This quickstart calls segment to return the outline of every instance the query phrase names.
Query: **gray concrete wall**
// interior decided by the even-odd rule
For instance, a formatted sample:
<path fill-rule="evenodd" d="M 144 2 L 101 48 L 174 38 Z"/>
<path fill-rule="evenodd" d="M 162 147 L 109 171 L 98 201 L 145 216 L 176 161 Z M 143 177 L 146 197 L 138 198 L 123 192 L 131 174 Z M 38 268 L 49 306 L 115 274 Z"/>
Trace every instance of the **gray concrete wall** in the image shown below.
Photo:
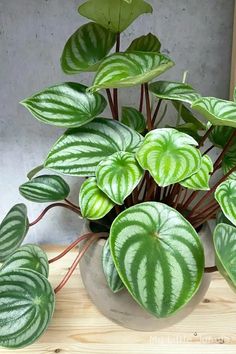
<path fill-rule="evenodd" d="M 83 83 L 91 83 L 91 78 L 86 75 L 68 77 L 61 72 L 59 60 L 65 41 L 76 29 L 86 21 L 77 14 L 77 6 L 84 1 L 72 0 L 0 0 L 0 184 L 0 220 L 13 204 L 23 200 L 18 193 L 18 186 L 25 181 L 27 172 L 33 167 L 41 163 L 50 147 L 62 131 L 55 128 L 41 124 L 30 115 L 18 102 L 24 98 L 47 86 L 67 80 L 77 80 Z M 154 10 L 154 16 L 145 16 L 132 25 L 122 37 L 122 45 L 124 49 L 134 37 L 150 31 L 156 33 L 162 41 L 164 51 L 170 55 L 176 63 L 176 67 L 164 77 L 176 80 L 180 80 L 185 69 L 190 71 L 189 81 L 205 95 L 214 95 L 224 98 L 228 97 L 230 70 L 230 58 L 232 34 L 233 12 L 233 0 L 151 0 Z M 70 214 L 66 211 L 58 210 L 50 213 L 40 225 L 36 226 L 30 230 L 27 241 L 52 242 L 66 243 L 80 233 L 82 222 L 75 216 Z M 136 104 L 137 98 L 133 89 L 125 92 L 122 97 L 122 102 Z M 77 179 L 68 178 L 72 185 L 72 198 L 76 201 L 80 184 Z M 30 219 L 34 218 L 43 207 L 28 203 Z"/>

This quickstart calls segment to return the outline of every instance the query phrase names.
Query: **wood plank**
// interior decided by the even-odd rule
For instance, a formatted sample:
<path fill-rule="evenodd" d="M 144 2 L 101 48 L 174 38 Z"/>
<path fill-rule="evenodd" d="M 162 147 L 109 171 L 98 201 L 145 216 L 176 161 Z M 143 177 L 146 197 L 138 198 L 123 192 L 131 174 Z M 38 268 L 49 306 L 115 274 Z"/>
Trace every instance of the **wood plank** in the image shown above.
<path fill-rule="evenodd" d="M 232 61 L 231 76 L 230 93 L 230 97 L 233 98 L 234 90 L 234 89 L 236 85 L 236 0 L 235 2 L 234 19 L 234 26 L 233 35 L 232 52 Z"/>

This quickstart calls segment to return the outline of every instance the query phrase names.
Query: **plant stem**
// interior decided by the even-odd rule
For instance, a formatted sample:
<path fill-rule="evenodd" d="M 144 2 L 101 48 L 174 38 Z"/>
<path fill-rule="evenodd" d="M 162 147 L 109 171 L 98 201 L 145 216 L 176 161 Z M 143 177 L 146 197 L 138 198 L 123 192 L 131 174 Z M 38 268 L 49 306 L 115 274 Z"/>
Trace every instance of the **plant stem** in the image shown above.
<path fill-rule="evenodd" d="M 143 110 L 144 96 L 144 86 L 142 83 L 141 87 L 140 96 L 139 111 L 141 114 Z"/>
<path fill-rule="evenodd" d="M 73 203 L 67 199 L 65 199 L 65 202 L 71 206 L 80 210 L 80 207 L 77 205 Z"/>
<path fill-rule="evenodd" d="M 213 130 L 214 128 L 214 126 L 212 125 L 203 136 L 199 143 L 199 147 L 203 146 L 205 142 Z"/>
<path fill-rule="evenodd" d="M 216 146 L 212 145 L 203 153 L 203 156 L 209 153 L 209 152 Z"/>
<path fill-rule="evenodd" d="M 189 197 L 186 201 L 183 206 L 184 209 L 188 208 L 188 207 L 193 201 L 197 196 L 199 192 L 200 191 L 195 191 L 191 193 Z"/>
<path fill-rule="evenodd" d="M 118 90 L 119 89 L 115 88 L 113 90 L 113 101 L 115 113 L 115 119 L 118 120 L 119 120 L 119 114 L 118 97 Z M 116 53 L 120 51 L 120 33 L 117 33 L 116 38 Z"/>
<path fill-rule="evenodd" d="M 211 267 L 206 267 L 204 270 L 205 273 L 211 273 L 219 271 L 217 270 L 219 269 L 215 266 Z"/>
<path fill-rule="evenodd" d="M 152 121 L 152 117 L 151 108 L 149 92 L 148 85 L 146 82 L 144 85 L 145 92 L 146 106 L 147 122 L 147 127 L 150 132 L 153 128 Z"/>
<path fill-rule="evenodd" d="M 116 114 L 112 98 L 111 93 L 109 89 L 106 89 L 106 91 L 108 99 L 109 104 L 113 119 L 116 119 Z"/>
<path fill-rule="evenodd" d="M 153 127 L 156 121 L 156 119 L 160 110 L 161 105 L 163 100 L 161 99 L 160 98 L 158 102 L 152 118 L 152 123 Z"/>
<path fill-rule="evenodd" d="M 226 154 L 233 143 L 236 136 L 236 129 L 232 134 L 230 138 L 224 148 L 222 152 L 216 161 L 214 165 L 214 173 L 218 167 L 218 166 L 221 162 L 223 159 L 225 155 Z"/>

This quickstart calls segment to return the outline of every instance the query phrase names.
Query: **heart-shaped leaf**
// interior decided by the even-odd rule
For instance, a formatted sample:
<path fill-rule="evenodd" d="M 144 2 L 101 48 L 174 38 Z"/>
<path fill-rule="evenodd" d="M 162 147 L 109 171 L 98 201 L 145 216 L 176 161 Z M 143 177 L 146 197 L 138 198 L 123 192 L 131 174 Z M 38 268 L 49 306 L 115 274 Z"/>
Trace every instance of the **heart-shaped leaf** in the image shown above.
<path fill-rule="evenodd" d="M 215 194 L 215 198 L 219 204 L 225 216 L 235 225 L 236 225 L 236 180 L 228 180 L 224 182 L 216 189 Z"/>
<path fill-rule="evenodd" d="M 61 66 L 64 72 L 68 74 L 71 74 L 79 72 L 96 71 L 101 60 L 106 57 L 114 45 L 116 40 L 115 34 L 107 30 L 99 24 L 93 23 L 92 22 L 84 25 L 77 30 L 68 40 L 64 48 L 63 53 L 61 59 Z"/>
<path fill-rule="evenodd" d="M 199 143 L 202 138 L 199 134 L 197 129 L 195 125 L 191 123 L 187 123 L 176 126 L 168 126 L 167 124 L 166 128 L 172 128 L 177 130 L 188 135 L 189 135 L 194 138 Z"/>
<path fill-rule="evenodd" d="M 109 287 L 112 291 L 112 292 L 116 293 L 124 289 L 124 285 L 116 269 L 110 250 L 109 240 L 107 240 L 104 246 L 103 251 L 102 258 L 103 270 Z"/>
<path fill-rule="evenodd" d="M 229 140 L 234 130 L 235 129 L 227 126 L 215 126 L 213 130 L 211 132 L 209 136 L 210 141 L 217 147 L 221 148 L 225 148 L 224 147 Z"/>
<path fill-rule="evenodd" d="M 65 174 L 79 176 L 95 176 L 95 171 L 98 164 L 109 156 L 118 151 L 125 151 L 133 153 L 137 151 L 143 139 L 142 136 L 128 127 L 114 120 L 102 118 L 97 118 L 91 123 L 79 128 L 67 131 L 56 143 L 50 152 L 46 160 L 45 165 L 48 168 Z"/>
<path fill-rule="evenodd" d="M 180 182 L 181 185 L 189 189 L 198 190 L 210 190 L 209 181 L 214 168 L 213 167 L 213 163 L 210 157 L 206 155 L 204 155 L 202 159 L 202 163 L 201 167 L 198 172 L 197 172 L 188 178 Z"/>
<path fill-rule="evenodd" d="M 176 101 L 171 102 L 179 114 L 180 111 L 180 115 L 184 122 L 188 123 L 186 124 L 191 124 L 194 126 L 195 130 L 206 130 L 206 125 L 202 123 L 199 119 L 195 117 L 191 111 L 184 105 L 180 102 Z"/>
<path fill-rule="evenodd" d="M 121 122 L 126 125 L 138 132 L 141 133 L 145 131 L 146 127 L 146 122 L 144 117 L 142 113 L 141 113 L 136 109 L 132 107 L 122 107 L 122 115 Z"/>
<path fill-rule="evenodd" d="M 53 86 L 46 89 L 21 102 L 37 119 L 45 123 L 59 127 L 66 127 L 70 128 L 82 126 L 92 120 L 103 112 L 107 104 L 105 99 L 102 95 L 90 93 L 86 91 L 87 87 L 78 83 L 69 82 Z"/>
<path fill-rule="evenodd" d="M 63 200 L 67 197 L 70 191 L 69 185 L 59 176 L 55 175 L 43 175 L 32 179 L 23 184 L 18 188 L 22 196 L 31 201 L 40 203 L 44 203 Z"/>
<path fill-rule="evenodd" d="M 123 31 L 137 18 L 141 15 L 147 13 L 152 13 L 152 9 L 151 5 L 142 0 L 129 1 L 117 0 L 88 0 L 80 6 L 78 10 L 81 15 L 103 26 L 103 27 L 116 33 L 119 33 Z"/>
<path fill-rule="evenodd" d="M 122 280 L 126 287 L 137 302 L 148 311 L 157 317 L 166 317 L 171 315 L 188 303 L 198 289 L 203 275 L 204 265 L 204 254 L 202 245 L 199 236 L 189 222 L 185 220 L 183 216 L 175 210 L 162 203 L 151 202 L 136 205 L 119 214 L 112 225 L 110 233 L 110 247 L 112 256 L 117 270 Z"/>
<path fill-rule="evenodd" d="M 132 41 L 132 42 L 128 48 L 127 51 L 132 51 L 151 52 L 160 52 L 161 46 L 161 44 L 159 40 L 156 36 L 151 33 L 147 34 L 140 37 L 139 37 Z"/>
<path fill-rule="evenodd" d="M 2 266 L 0 269 L 0 272 L 4 271 L 4 272 L 12 270 L 20 269 L 21 268 L 33 270 L 48 278 L 49 270 L 48 258 L 46 254 L 39 246 L 32 244 L 28 244 L 23 246 L 22 246 L 13 253 Z"/>
<path fill-rule="evenodd" d="M 108 198 L 106 194 L 99 189 L 97 185 L 96 178 L 91 177 L 86 180 L 82 185 L 80 190 L 79 199 L 79 204 L 81 209 L 81 213 L 84 218 L 91 220 L 97 220 L 101 219 L 110 212 L 110 210 L 114 207 L 114 203 Z"/>
<path fill-rule="evenodd" d="M 141 146 L 136 155 L 139 163 L 145 170 L 148 170 L 158 185 L 164 187 L 182 181 L 197 172 L 201 166 L 201 155 L 199 151 L 195 146 L 199 144 L 190 136 L 186 134 L 170 128 L 163 128 L 154 130 L 147 134 Z"/>
<path fill-rule="evenodd" d="M 101 89 L 127 87 L 130 87 L 151 81 L 151 80 L 160 75 L 172 67 L 174 64 L 168 57 L 162 54 L 150 52 L 127 52 L 123 53 L 116 53 L 111 55 L 104 60 L 99 67 L 94 80 L 93 85 L 90 89 L 91 93 Z"/>
<path fill-rule="evenodd" d="M 54 292 L 48 280 L 42 274 L 26 269 L 17 269 L 1 273 L 0 280 L 0 321 L 1 325 L 0 338 L 0 346 L 15 349 L 24 347 L 33 343 L 41 336 L 46 329 L 53 315 L 55 301 Z"/>
<path fill-rule="evenodd" d="M 10 210 L 0 225 L 0 262 L 4 262 L 9 256 L 11 256 L 20 245 L 24 239 L 27 233 L 29 225 L 27 214 L 27 207 L 23 204 L 17 204 Z"/>

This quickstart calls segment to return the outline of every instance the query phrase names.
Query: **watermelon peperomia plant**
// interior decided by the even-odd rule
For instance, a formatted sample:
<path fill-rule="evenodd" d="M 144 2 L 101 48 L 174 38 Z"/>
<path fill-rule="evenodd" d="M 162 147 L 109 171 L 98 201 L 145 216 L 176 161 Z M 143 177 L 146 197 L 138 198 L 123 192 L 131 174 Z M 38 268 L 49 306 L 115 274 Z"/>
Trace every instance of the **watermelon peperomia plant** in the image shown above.
<path fill-rule="evenodd" d="M 0 345 L 9 348 L 19 348 L 33 343 L 45 330 L 53 315 L 55 295 L 66 283 L 89 246 L 100 238 L 106 238 L 102 262 L 108 285 L 114 293 L 126 288 L 141 307 L 158 318 L 171 316 L 188 303 L 200 286 L 204 272 L 220 271 L 232 288 L 236 289 L 236 102 L 201 96 L 198 92 L 185 82 L 152 81 L 174 65 L 173 61 L 161 52 L 161 43 L 154 34 L 144 35 L 134 40 L 127 49 L 120 50 L 120 34 L 140 15 L 152 12 L 152 7 L 144 0 L 88 0 L 79 7 L 79 13 L 92 21 L 79 28 L 68 40 L 63 51 L 61 65 L 65 73 L 95 72 L 95 77 L 90 88 L 75 82 L 67 82 L 50 87 L 21 102 L 39 121 L 67 129 L 50 151 L 43 164 L 29 173 L 27 182 L 20 186 L 21 195 L 32 202 L 50 203 L 36 220 L 29 223 L 25 204 L 17 204 L 11 209 L 0 225 L 0 260 L 3 264 L 0 271 Z M 49 210 L 55 207 L 63 207 L 89 220 L 91 225 L 91 232 L 81 236 L 65 249 L 63 253 L 48 261 L 46 254 L 39 246 L 29 244 L 21 245 L 29 229 L 39 222 Z M 82 240 L 86 241 L 65 277 L 54 291 L 48 280 L 49 264 L 57 260 L 79 244 Z M 216 266 L 204 268 L 204 251 L 198 231 L 209 219 L 216 219 L 216 227 L 213 237 L 216 255 Z M 70 189 L 67 183 L 58 174 L 48 174 L 36 176 L 44 168 L 58 173 L 85 179 L 80 189 L 78 206 L 68 200 Z M 139 107 L 119 107 L 118 88 L 141 86 Z M 170 126 L 163 124 L 165 116 L 170 105 L 177 111 L 177 121 Z M 216 147 L 221 152 L 214 163 L 208 153 Z M 108 100 L 112 117 L 100 117 L 107 105 Z M 217 182 L 210 182 L 211 176 L 218 177 Z M 196 113 L 200 113 L 206 123 L 201 121 Z M 210 148 L 204 147 L 207 141 L 211 142 Z M 110 53 L 115 45 L 114 53 Z"/>

